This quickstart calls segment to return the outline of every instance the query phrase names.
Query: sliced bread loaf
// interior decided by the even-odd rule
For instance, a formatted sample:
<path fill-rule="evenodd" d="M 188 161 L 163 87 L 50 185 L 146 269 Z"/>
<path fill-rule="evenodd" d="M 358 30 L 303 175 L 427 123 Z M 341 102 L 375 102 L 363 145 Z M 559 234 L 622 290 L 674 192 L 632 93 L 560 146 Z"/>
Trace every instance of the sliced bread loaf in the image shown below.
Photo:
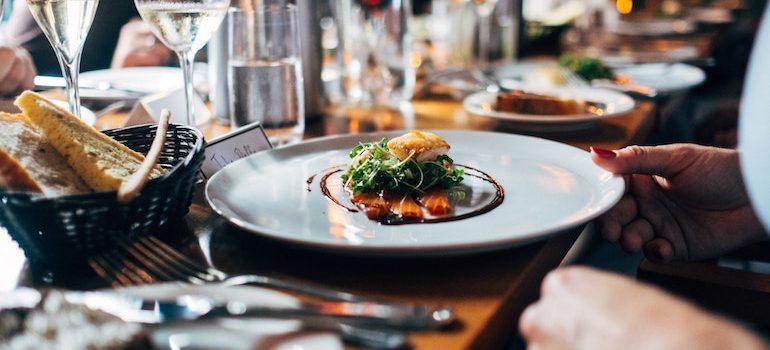
<path fill-rule="evenodd" d="M 20 114 L 13 115 L 5 113 L 0 113 L 0 174 L 0 185 L 9 189 L 20 191 L 42 192 L 47 196 L 56 196 L 91 192 L 91 190 L 83 181 L 60 154 L 50 145 L 40 129 L 35 126 L 26 118 Z"/>
<path fill-rule="evenodd" d="M 96 130 L 65 110 L 57 106 L 39 94 L 27 91 L 21 94 L 15 102 L 32 122 L 41 128 L 51 144 L 60 154 L 64 156 L 70 165 L 91 188 L 97 191 L 106 191 L 117 190 L 122 182 L 135 172 L 139 167 L 144 157 L 140 154 Z M 159 177 L 164 172 L 162 168 L 156 166 L 149 178 Z"/>

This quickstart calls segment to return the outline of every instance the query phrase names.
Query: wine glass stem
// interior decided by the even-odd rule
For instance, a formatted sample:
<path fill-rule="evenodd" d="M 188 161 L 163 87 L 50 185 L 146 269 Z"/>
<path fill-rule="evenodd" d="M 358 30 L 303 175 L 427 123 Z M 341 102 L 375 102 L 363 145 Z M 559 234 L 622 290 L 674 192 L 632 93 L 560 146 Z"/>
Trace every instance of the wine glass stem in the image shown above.
<path fill-rule="evenodd" d="M 184 51 L 177 52 L 184 76 L 184 83 L 187 118 L 187 124 L 194 127 L 196 125 L 195 120 L 193 97 L 194 92 L 193 75 L 193 68 L 195 52 L 191 50 L 186 52 Z"/>
<path fill-rule="evenodd" d="M 67 62 L 61 54 L 57 55 L 64 75 L 66 86 L 66 91 L 68 98 L 69 111 L 80 119 L 81 113 L 80 99 L 78 85 L 79 72 L 80 68 L 81 52 L 78 52 L 71 62 Z"/>
<path fill-rule="evenodd" d="M 490 35 L 491 25 L 490 16 L 486 15 L 479 15 L 479 36 L 478 47 L 479 65 L 482 70 L 486 69 L 489 63 L 489 53 Z"/>

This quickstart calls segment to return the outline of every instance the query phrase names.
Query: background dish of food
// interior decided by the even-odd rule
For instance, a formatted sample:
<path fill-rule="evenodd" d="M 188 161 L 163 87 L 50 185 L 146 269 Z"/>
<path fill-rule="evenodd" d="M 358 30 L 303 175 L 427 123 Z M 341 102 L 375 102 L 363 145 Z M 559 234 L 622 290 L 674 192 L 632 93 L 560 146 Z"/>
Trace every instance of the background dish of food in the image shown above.
<path fill-rule="evenodd" d="M 461 254 L 506 248 L 546 238 L 584 223 L 611 207 L 622 195 L 624 187 L 622 179 L 595 166 L 586 152 L 560 143 L 532 137 L 486 132 L 452 131 L 432 131 L 446 139 L 452 147 L 449 154 L 457 164 L 469 166 L 487 173 L 500 183 L 506 192 L 501 205 L 488 213 L 464 220 L 442 223 L 389 226 L 372 221 L 361 213 L 350 213 L 325 198 L 319 187 L 320 178 L 327 169 L 349 163 L 349 151 L 361 142 L 371 142 L 384 137 L 396 137 L 404 132 L 396 132 L 330 137 L 314 140 L 257 154 L 233 163 L 212 177 L 206 186 L 206 197 L 213 209 L 237 226 L 256 234 L 314 249 L 347 254 L 397 256 L 428 256 Z M 474 186 L 473 196 L 488 197 L 494 189 L 463 181 L 467 185 Z M 307 180 L 314 175 L 312 183 L 308 192 Z"/>
<path fill-rule="evenodd" d="M 497 94 L 485 92 L 478 92 L 467 97 L 463 102 L 464 109 L 473 114 L 502 121 L 521 129 L 544 131 L 560 131 L 590 128 L 602 119 L 622 115 L 633 110 L 635 103 L 633 99 L 621 93 L 587 87 L 583 88 L 551 87 L 538 87 L 528 88 L 527 85 L 517 84 L 518 88 L 544 95 L 588 101 L 604 105 L 604 114 L 600 115 L 587 112 L 581 114 L 565 115 L 545 115 L 523 114 L 498 110 L 496 106 Z"/>

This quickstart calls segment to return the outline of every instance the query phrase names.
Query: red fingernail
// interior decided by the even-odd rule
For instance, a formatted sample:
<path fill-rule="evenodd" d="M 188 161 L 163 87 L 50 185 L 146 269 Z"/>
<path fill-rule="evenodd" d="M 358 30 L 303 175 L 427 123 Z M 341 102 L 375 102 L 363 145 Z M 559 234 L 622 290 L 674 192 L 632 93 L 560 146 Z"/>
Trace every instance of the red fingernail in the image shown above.
<path fill-rule="evenodd" d="M 617 155 L 614 151 L 601 148 L 597 147 L 590 147 L 591 151 L 597 155 L 601 158 L 609 159 L 613 159 L 617 157 Z"/>

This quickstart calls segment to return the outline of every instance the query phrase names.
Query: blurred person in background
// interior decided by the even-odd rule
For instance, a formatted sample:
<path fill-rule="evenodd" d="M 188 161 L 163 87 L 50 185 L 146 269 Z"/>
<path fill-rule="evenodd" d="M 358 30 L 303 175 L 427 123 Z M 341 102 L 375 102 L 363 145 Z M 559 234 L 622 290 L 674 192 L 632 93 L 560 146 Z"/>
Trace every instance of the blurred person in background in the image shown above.
<path fill-rule="evenodd" d="M 34 86 L 33 82 L 36 72 L 33 62 L 30 56 L 24 49 L 8 44 L 0 44 L 0 96 L 13 96 L 26 89 L 30 89 Z"/>
<path fill-rule="evenodd" d="M 83 50 L 81 65 L 81 71 L 134 66 L 155 66 L 168 64 L 171 54 L 151 33 L 148 26 L 140 20 L 133 0 L 108 0 L 100 3 Z M 61 71 L 52 47 L 32 16 L 24 0 L 14 0 L 12 12 L 0 31 L 6 39 L 26 50 L 30 55 L 38 72 L 43 75 L 61 75 Z"/>
<path fill-rule="evenodd" d="M 592 158 L 596 164 L 625 178 L 628 190 L 619 203 L 596 221 L 597 232 L 607 240 L 617 242 L 628 252 L 642 251 L 652 261 L 695 260 L 716 257 L 770 237 L 770 136 L 769 100 L 770 62 L 770 8 L 765 8 L 765 16 L 754 47 L 741 103 L 738 149 L 726 149 L 687 144 L 647 147 L 633 146 L 618 150 L 592 149 Z M 741 326 L 660 290 L 625 277 L 584 267 L 567 267 L 552 272 L 543 280 L 540 299 L 523 312 L 519 321 L 520 331 L 531 349 L 770 349 L 770 345 Z"/>

